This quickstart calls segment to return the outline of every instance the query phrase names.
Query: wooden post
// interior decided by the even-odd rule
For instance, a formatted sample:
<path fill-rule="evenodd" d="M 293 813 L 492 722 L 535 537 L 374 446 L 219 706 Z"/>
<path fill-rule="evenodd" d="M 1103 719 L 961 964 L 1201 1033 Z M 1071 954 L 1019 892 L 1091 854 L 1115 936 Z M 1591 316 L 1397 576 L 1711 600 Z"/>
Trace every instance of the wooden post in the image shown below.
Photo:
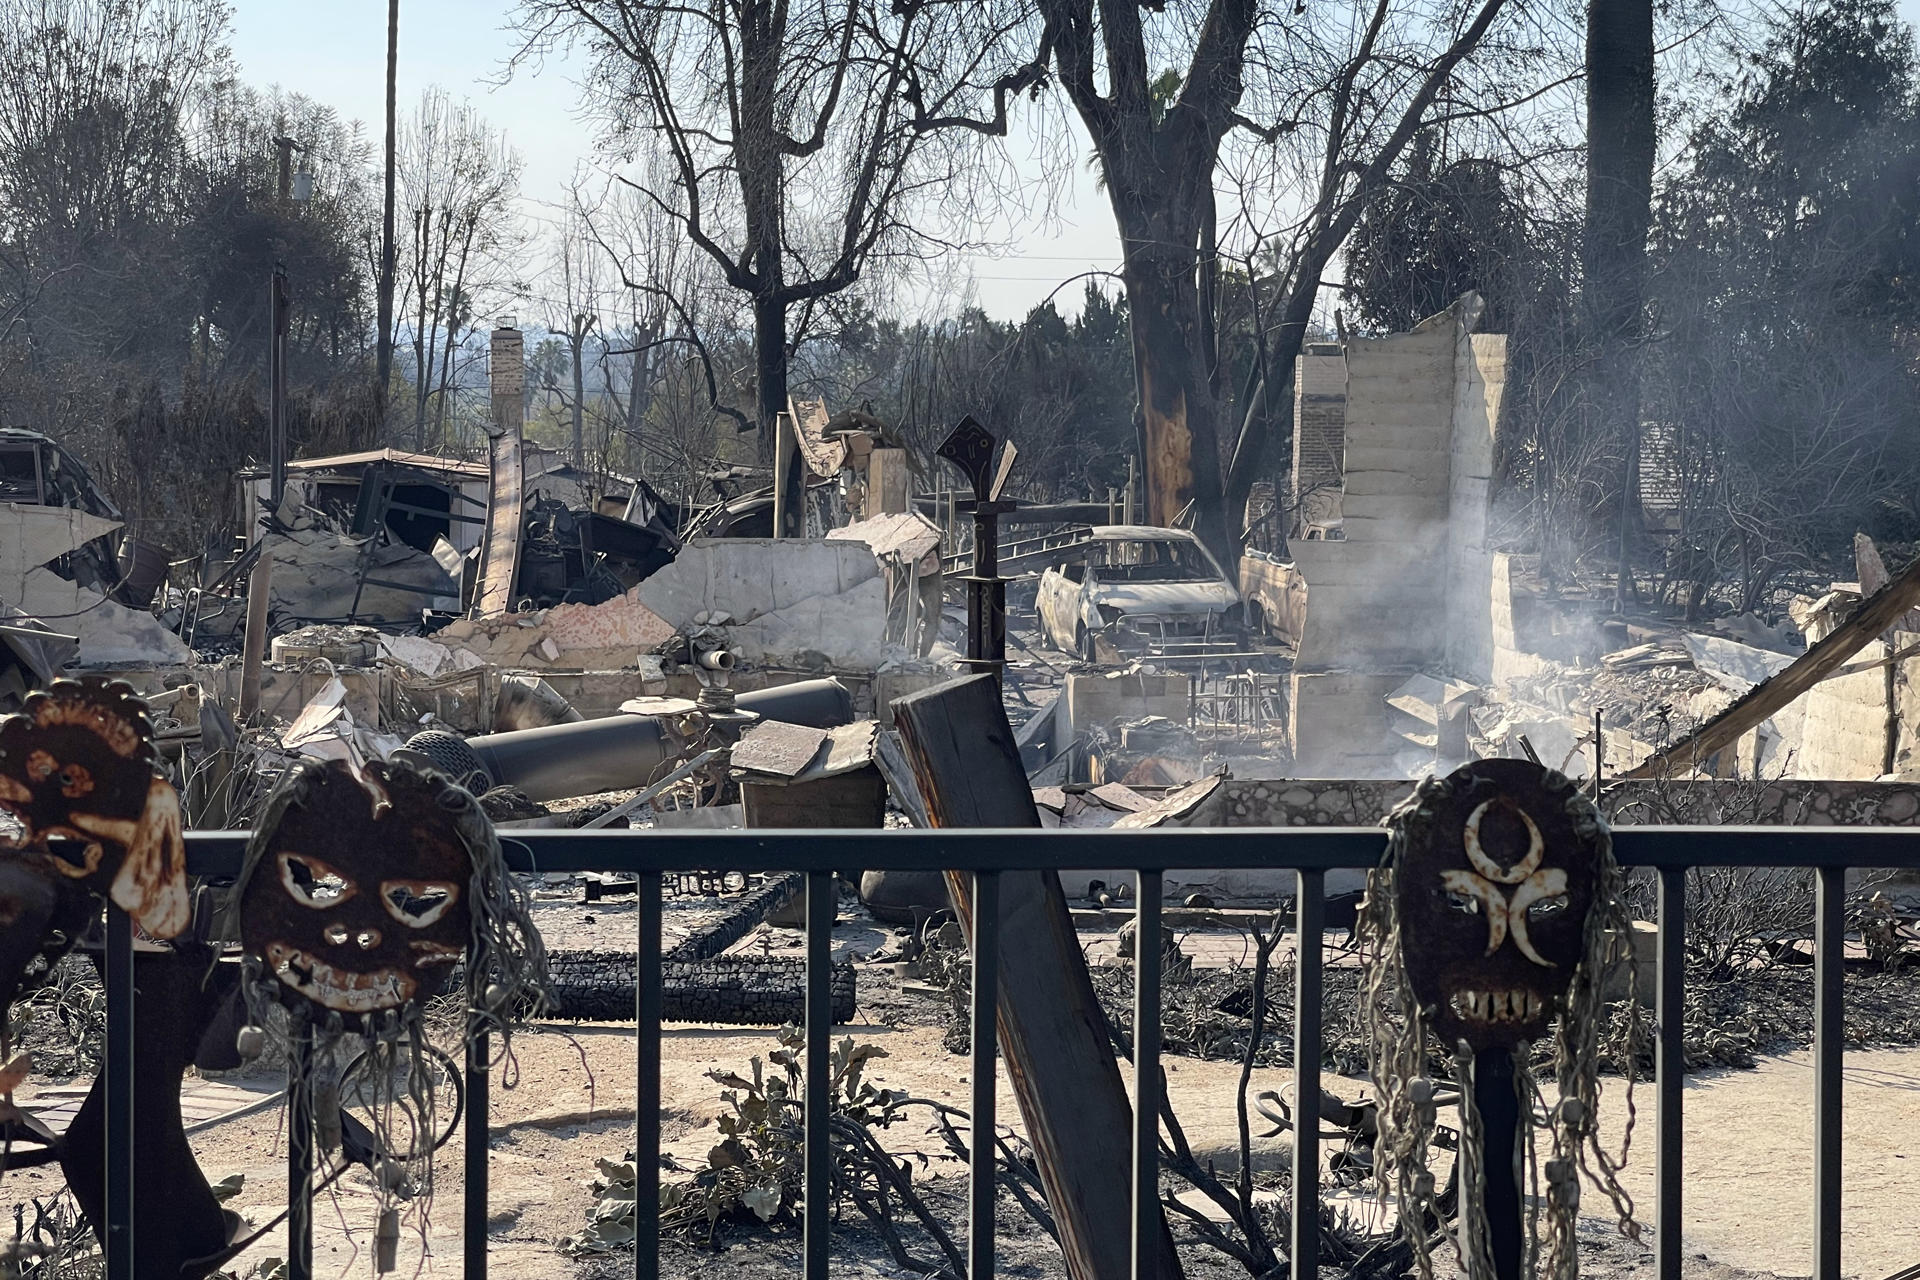
<path fill-rule="evenodd" d="M 774 498 L 772 536 L 776 539 L 784 538 L 787 519 L 787 483 L 790 470 L 798 460 L 793 455 L 796 450 L 792 420 L 787 413 L 776 414 L 773 491 Z"/>
<path fill-rule="evenodd" d="M 284 497 L 286 473 L 286 349 L 290 305 L 285 267 L 277 263 L 270 279 L 269 418 L 269 500 L 276 516 Z M 258 531 L 262 551 L 250 575 L 243 647 L 240 717 L 245 722 L 258 712 L 267 639 L 272 566 L 270 550 L 265 544 L 267 529 L 263 522 Z M 289 198 L 292 139 L 280 137 L 280 192 L 283 203 Z"/>
<path fill-rule="evenodd" d="M 491 333 L 490 358 L 491 426 L 489 430 L 491 483 L 489 504 L 474 598 L 474 613 L 478 616 L 496 615 L 512 610 L 523 524 L 524 490 L 524 339 L 508 317 Z"/>
<path fill-rule="evenodd" d="M 1481 1166 L 1484 1172 L 1484 1204 L 1495 1275 L 1491 1280 L 1520 1280 L 1522 1255 L 1522 1206 L 1515 1159 L 1519 1115 L 1512 1058 L 1507 1050 L 1488 1050 L 1475 1055 L 1473 1074 L 1474 1103 L 1480 1113 L 1482 1124 Z"/>
<path fill-rule="evenodd" d="M 1000 982 L 997 1018 L 1000 1041 L 1072 1280 L 1110 1280 L 1131 1274 L 1130 1222 L 1133 1114 L 1058 877 L 1053 873 L 1007 871 L 1000 874 Z M 972 674 L 895 701 L 894 725 L 934 827 L 1039 827 L 1040 822 L 993 676 Z M 948 891 L 970 941 L 974 932 L 970 874 L 947 872 Z M 1163 1218 L 1158 1277 L 1179 1280 L 1183 1273 Z"/>

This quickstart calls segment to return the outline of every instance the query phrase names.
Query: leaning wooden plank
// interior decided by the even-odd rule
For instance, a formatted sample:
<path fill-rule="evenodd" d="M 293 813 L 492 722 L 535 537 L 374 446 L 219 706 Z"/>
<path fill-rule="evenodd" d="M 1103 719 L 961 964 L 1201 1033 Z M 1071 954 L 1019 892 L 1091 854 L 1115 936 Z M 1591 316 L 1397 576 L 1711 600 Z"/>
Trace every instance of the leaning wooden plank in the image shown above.
<path fill-rule="evenodd" d="M 1130 1274 L 1129 1222 L 1132 1110 L 1058 877 L 1052 872 L 1003 872 L 1000 877 L 1001 943 L 997 1022 L 1000 1041 L 1072 1280 L 1108 1280 Z M 1039 827 L 1038 815 L 993 678 L 976 674 L 899 699 L 894 705 L 895 727 L 933 827 Z M 970 875 L 947 872 L 948 889 L 969 939 L 972 935 Z M 1184 1274 L 1164 1225 L 1158 1276 L 1176 1280 Z"/>
<path fill-rule="evenodd" d="M 1850 620 L 1810 647 L 1805 654 L 1751 690 L 1696 731 L 1616 777 L 1619 781 L 1663 777 L 1706 761 L 1821 682 L 1868 643 L 1882 635 L 1920 600 L 1920 559 L 1866 600 Z"/>

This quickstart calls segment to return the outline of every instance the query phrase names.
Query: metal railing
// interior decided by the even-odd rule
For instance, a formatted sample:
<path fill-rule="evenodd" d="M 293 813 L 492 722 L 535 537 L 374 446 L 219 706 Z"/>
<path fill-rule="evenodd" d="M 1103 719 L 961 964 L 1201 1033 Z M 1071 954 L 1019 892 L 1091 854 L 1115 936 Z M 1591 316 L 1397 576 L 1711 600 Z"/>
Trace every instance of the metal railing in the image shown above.
<path fill-rule="evenodd" d="M 805 1280 L 824 1280 L 828 1273 L 831 928 L 835 913 L 834 869 L 948 869 L 973 873 L 973 896 L 969 1278 L 991 1277 L 994 1265 L 994 1123 L 1000 872 L 1132 867 L 1137 873 L 1137 938 L 1159 937 L 1163 872 L 1212 868 L 1291 870 L 1297 874 L 1296 927 L 1300 938 L 1322 937 L 1325 872 L 1374 867 L 1385 849 L 1377 828 L 1324 829 L 832 831 L 527 831 L 503 839 L 509 864 L 523 873 L 621 872 L 638 877 L 635 1275 L 645 1280 L 658 1274 L 658 1211 L 662 875 L 689 867 L 806 873 L 803 1259 Z M 1658 944 L 1655 1252 L 1659 1280 L 1679 1280 L 1681 1255 L 1684 920 L 1685 871 L 1697 867 L 1789 867 L 1814 871 L 1814 1280 L 1840 1280 L 1842 995 L 1845 881 L 1848 868 L 1920 868 L 1920 831 L 1883 828 L 1725 827 L 1628 827 L 1613 832 L 1619 862 L 1656 871 Z M 130 920 L 110 909 L 106 962 L 108 1167 L 106 1253 L 109 1280 L 133 1280 L 137 1255 L 133 1178 L 133 959 Z M 1161 1228 L 1158 1186 L 1160 959 L 1158 947 L 1136 947 L 1133 1275 L 1151 1277 Z M 464 1276 L 476 1280 L 487 1276 L 488 1105 L 485 1043 L 468 1052 L 465 1131 Z M 1294 1130 L 1291 1257 L 1294 1275 L 1316 1275 L 1320 1188 L 1318 1127 L 1305 1123 Z M 1322 948 L 1304 945 L 1297 950 L 1295 1098 L 1318 1098 L 1321 1074 Z M 239 869 L 245 832 L 188 833 L 189 870 L 197 875 L 233 877 Z M 290 1277 L 312 1276 L 310 1205 L 289 1217 Z M 312 1142 L 289 1136 L 291 1187 L 306 1185 Z M 311 1099 L 294 1097 L 290 1115 L 311 1122 Z"/>

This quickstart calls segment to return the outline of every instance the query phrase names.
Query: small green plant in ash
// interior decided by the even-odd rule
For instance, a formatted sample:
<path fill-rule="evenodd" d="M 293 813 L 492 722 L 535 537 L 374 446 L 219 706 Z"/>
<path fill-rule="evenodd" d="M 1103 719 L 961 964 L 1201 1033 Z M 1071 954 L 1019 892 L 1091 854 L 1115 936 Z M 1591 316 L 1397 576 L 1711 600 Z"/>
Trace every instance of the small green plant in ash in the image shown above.
<path fill-rule="evenodd" d="M 792 1225 L 803 1198 L 804 1085 L 805 1034 L 790 1024 L 778 1033 L 779 1049 L 751 1060 L 747 1074 L 714 1070 L 707 1076 L 724 1087 L 720 1097 L 730 1110 L 717 1123 L 723 1139 L 709 1150 L 703 1167 L 687 1170 L 692 1177 L 660 1185 L 660 1226 L 712 1244 L 722 1223 L 741 1220 L 772 1226 Z M 963 1264 L 962 1254 L 920 1199 L 913 1183 L 911 1162 L 885 1151 L 874 1134 L 902 1119 L 910 1107 L 942 1108 L 897 1091 L 878 1088 L 864 1076 L 867 1062 L 887 1056 L 885 1049 L 845 1038 L 832 1048 L 830 1059 L 832 1184 L 836 1205 L 852 1203 L 903 1265 L 916 1265 L 895 1215 L 903 1209 L 952 1262 Z M 609 1252 L 632 1245 L 638 1168 L 631 1152 L 623 1162 L 597 1161 L 600 1176 L 590 1184 L 596 1198 L 586 1231 L 563 1242 L 562 1250 L 575 1257 Z"/>
<path fill-rule="evenodd" d="M 55 967 L 47 982 L 16 1003 L 8 1030 L 10 1043 L 33 1049 L 37 1072 L 45 1076 L 63 1078 L 98 1073 L 104 1062 L 106 1006 L 104 989 L 85 962 L 68 957 Z"/>

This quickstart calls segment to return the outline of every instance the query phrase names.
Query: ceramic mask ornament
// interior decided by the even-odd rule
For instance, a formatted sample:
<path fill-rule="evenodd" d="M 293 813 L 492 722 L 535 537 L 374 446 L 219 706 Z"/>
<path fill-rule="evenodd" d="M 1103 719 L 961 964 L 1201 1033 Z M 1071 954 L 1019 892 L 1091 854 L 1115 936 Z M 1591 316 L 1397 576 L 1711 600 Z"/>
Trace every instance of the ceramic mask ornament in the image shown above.
<path fill-rule="evenodd" d="M 0 805 L 25 827 L 25 845 L 35 847 L 47 868 L 107 897 L 131 914 L 150 936 L 164 939 L 180 936 L 192 920 L 179 801 L 170 783 L 156 773 L 151 727 L 145 706 L 126 683 L 92 680 L 58 682 L 28 698 L 22 711 L 0 720 Z M 45 850 L 46 842 L 69 838 L 81 846 L 77 859 Z"/>
<path fill-rule="evenodd" d="M 1402 945 L 1410 959 L 1409 977 L 1432 1030 L 1449 1047 L 1463 1041 L 1477 1051 L 1542 1039 L 1560 1012 L 1585 946 L 1585 930 L 1594 890 L 1598 835 L 1590 823 L 1582 834 L 1567 811 L 1573 784 L 1557 774 L 1549 786 L 1540 768 L 1526 761 L 1488 760 L 1459 771 L 1444 784 L 1423 786 L 1418 809 L 1409 819 L 1395 879 Z"/>
<path fill-rule="evenodd" d="M 1378 1089 L 1376 1179 L 1395 1199 L 1402 1224 L 1443 1223 L 1454 1238 L 1462 1271 L 1477 1278 L 1494 1274 L 1485 1197 L 1487 1161 L 1513 1160 L 1524 1176 L 1525 1271 L 1537 1280 L 1572 1280 L 1579 1270 L 1577 1228 L 1582 1181 L 1604 1193 L 1622 1234 L 1638 1239 L 1632 1204 L 1617 1177 L 1626 1153 L 1604 1151 L 1598 1137 L 1599 1076 L 1608 1065 L 1625 1072 L 1630 1124 L 1632 1078 L 1646 1026 L 1632 987 L 1631 923 L 1609 833 L 1595 806 L 1569 778 L 1528 761 L 1489 758 L 1425 781 L 1384 821 L 1390 832 L 1386 859 L 1371 873 L 1357 928 L 1365 968 L 1362 1015 L 1368 1031 L 1370 1073 Z M 1488 1149 L 1473 1086 L 1479 1070 L 1509 1071 L 1520 1096 L 1520 1120 L 1512 1153 Z M 1450 1081 L 1458 1090 L 1453 1196 L 1437 1186 L 1430 1164 L 1444 1107 L 1439 1086 Z M 1432 1235 L 1423 1228 L 1407 1231 L 1416 1274 L 1430 1280 Z M 1535 1070 L 1540 1048 L 1551 1045 L 1550 1073 Z M 1628 998 L 1610 1005 L 1616 985 Z"/>
<path fill-rule="evenodd" d="M 378 762 L 366 766 L 362 782 L 343 760 L 299 765 L 299 797 L 277 809 L 271 826 L 260 829 L 239 905 L 242 948 L 279 984 L 283 1002 L 303 1001 L 349 1017 L 396 1009 L 435 995 L 467 950 L 472 926 L 470 895 L 474 866 L 460 828 L 462 814 L 440 802 L 450 785 L 436 774 Z"/>
<path fill-rule="evenodd" d="M 464 962 L 468 1043 L 485 1034 L 501 1059 L 510 1056 L 514 1022 L 540 1012 L 546 1001 L 546 960 L 524 886 L 508 871 L 494 830 L 474 796 L 439 772 L 399 762 L 305 761 L 290 768 L 271 793 L 251 837 L 236 894 L 237 930 L 246 968 L 243 990 L 252 1020 L 237 1037 L 242 1056 L 257 1056 L 276 1037 L 289 1062 L 289 1089 L 312 1091 L 317 1144 L 324 1152 L 345 1152 L 341 1107 L 348 1101 L 373 1132 L 375 1199 L 375 1271 L 394 1269 L 404 1200 L 424 1234 L 432 1196 L 433 1151 L 453 1133 L 436 1118 L 437 1065 L 426 1035 L 425 1006 Z M 344 1080 L 337 1064 L 355 1055 L 341 1047 L 348 1036 L 363 1041 L 364 1060 L 392 1066 Z"/>

